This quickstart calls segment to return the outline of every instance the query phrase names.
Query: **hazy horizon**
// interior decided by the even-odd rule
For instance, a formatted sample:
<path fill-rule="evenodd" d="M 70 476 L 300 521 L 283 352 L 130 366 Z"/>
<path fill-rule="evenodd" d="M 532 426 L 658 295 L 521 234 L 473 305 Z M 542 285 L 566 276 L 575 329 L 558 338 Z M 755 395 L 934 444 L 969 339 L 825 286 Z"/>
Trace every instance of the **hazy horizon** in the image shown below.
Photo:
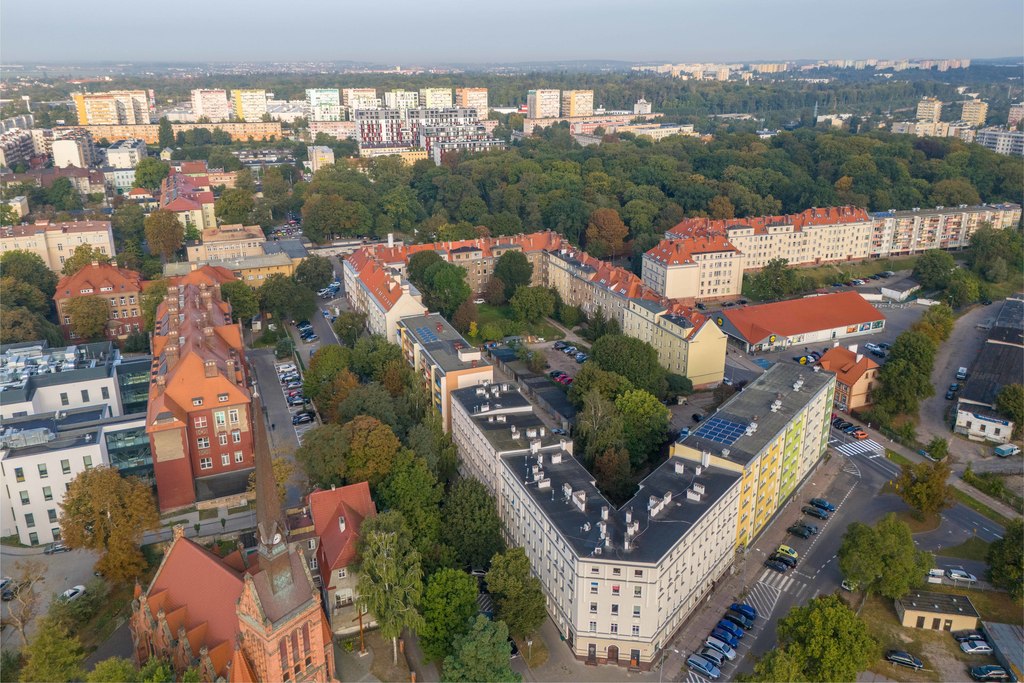
<path fill-rule="evenodd" d="M 41 17 L 38 2 L 6 0 L 0 6 L 0 61 L 5 63 L 128 62 L 269 62 L 348 61 L 387 65 L 471 64 L 557 61 L 700 62 L 782 61 L 807 59 L 1002 58 L 1024 55 L 1024 3 L 1005 0 L 977 0 L 967 9 L 962 3 L 940 0 L 929 3 L 926 17 L 917 2 L 900 5 L 880 0 L 866 0 L 854 10 L 825 12 L 810 0 L 778 0 L 770 5 L 747 0 L 694 0 L 690 3 L 648 0 L 626 4 L 604 0 L 564 0 L 558 4 L 523 0 L 510 10 L 493 2 L 494 9 L 447 0 L 423 4 L 402 0 L 388 5 L 386 17 L 379 6 L 313 0 L 283 8 L 292 15 L 282 17 L 282 4 L 265 0 L 251 0 L 241 7 L 228 3 L 209 3 L 201 13 L 183 10 L 159 17 L 160 29 L 153 29 L 143 7 L 125 0 L 107 0 L 99 6 L 72 2 Z M 972 18 L 987 16 L 999 19 L 981 24 L 954 20 L 967 10 Z"/>

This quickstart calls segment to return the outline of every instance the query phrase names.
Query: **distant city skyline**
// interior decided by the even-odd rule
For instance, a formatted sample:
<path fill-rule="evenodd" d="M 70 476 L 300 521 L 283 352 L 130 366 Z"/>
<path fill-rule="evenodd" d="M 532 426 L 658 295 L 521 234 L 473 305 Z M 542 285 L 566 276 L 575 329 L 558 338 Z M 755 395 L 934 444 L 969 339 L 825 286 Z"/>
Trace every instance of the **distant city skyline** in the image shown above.
<path fill-rule="evenodd" d="M 242 11 L 233 3 L 208 3 L 199 11 L 163 12 L 123 0 L 105 0 L 101 8 L 85 3 L 64 3 L 43 13 L 35 0 L 4 0 L 0 8 L 0 61 L 7 64 L 116 61 L 148 62 L 351 61 L 382 64 L 505 63 L 543 61 L 612 60 L 632 62 L 738 62 L 812 59 L 989 58 L 1024 55 L 1024 2 L 1003 0 L 975 0 L 968 9 L 960 2 L 933 0 L 924 16 L 918 4 L 867 0 L 845 10 L 823 11 L 821 4 L 800 0 L 778 0 L 769 4 L 747 0 L 640 0 L 629 4 L 604 0 L 521 1 L 512 5 L 438 0 L 428 3 L 392 2 L 383 15 L 381 5 L 313 0 L 289 6 L 267 0 L 249 0 Z M 954 19 L 968 10 L 972 17 L 988 17 L 983 27 L 972 21 Z"/>

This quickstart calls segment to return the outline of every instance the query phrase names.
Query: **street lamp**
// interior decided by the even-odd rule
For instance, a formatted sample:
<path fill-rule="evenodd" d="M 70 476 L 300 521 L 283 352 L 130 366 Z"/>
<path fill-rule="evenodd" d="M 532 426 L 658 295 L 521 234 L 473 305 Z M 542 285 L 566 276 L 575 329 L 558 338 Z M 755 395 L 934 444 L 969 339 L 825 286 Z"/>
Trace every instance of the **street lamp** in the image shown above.
<path fill-rule="evenodd" d="M 681 655 L 685 654 L 683 652 L 677 649 L 669 647 L 667 647 L 663 650 L 663 654 L 660 667 L 659 668 L 659 683 L 662 683 L 663 677 L 663 673 L 665 662 L 667 658 L 667 653 L 670 652 Z"/>

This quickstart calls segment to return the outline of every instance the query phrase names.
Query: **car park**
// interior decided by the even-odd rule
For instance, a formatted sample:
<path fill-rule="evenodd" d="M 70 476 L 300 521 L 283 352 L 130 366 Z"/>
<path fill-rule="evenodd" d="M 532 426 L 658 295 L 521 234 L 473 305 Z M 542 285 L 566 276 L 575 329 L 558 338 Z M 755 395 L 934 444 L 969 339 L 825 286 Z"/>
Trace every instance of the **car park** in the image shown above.
<path fill-rule="evenodd" d="M 902 666 L 916 670 L 921 670 L 924 666 L 922 661 L 908 652 L 899 650 L 890 650 L 885 654 L 885 659 L 891 663 L 897 665 Z"/>
<path fill-rule="evenodd" d="M 80 597 L 87 591 L 84 585 L 78 585 L 66 590 L 59 595 L 59 600 L 66 602 L 72 601 Z"/>
<path fill-rule="evenodd" d="M 967 654 L 993 654 L 993 648 L 984 640 L 968 640 L 960 643 L 960 649 Z"/>
<path fill-rule="evenodd" d="M 811 535 L 810 531 L 805 527 L 801 525 L 793 525 L 788 528 L 787 532 L 800 538 L 805 539 L 809 538 Z"/>
<path fill-rule="evenodd" d="M 775 559 L 769 558 L 764 562 L 764 566 L 770 569 L 779 573 L 786 573 L 789 568 L 786 564 Z"/>
<path fill-rule="evenodd" d="M 985 665 L 970 668 L 969 674 L 973 680 L 985 682 L 990 681 L 1008 681 L 1013 680 L 1007 670 L 1001 666 L 997 665 Z"/>
<path fill-rule="evenodd" d="M 945 574 L 948 579 L 955 581 L 959 581 L 973 583 L 977 581 L 976 576 L 965 571 L 966 570 L 951 568 L 950 569 L 946 569 Z"/>
<path fill-rule="evenodd" d="M 714 638 L 727 644 L 735 650 L 738 646 L 739 642 L 738 638 L 732 633 L 716 627 L 711 632 L 709 638 Z"/>
<path fill-rule="evenodd" d="M 687 660 L 687 665 L 690 669 L 695 671 L 714 680 L 718 679 L 721 674 L 720 669 L 711 661 L 697 654 L 693 654 Z"/>
<path fill-rule="evenodd" d="M 738 625 L 728 620 L 722 619 L 717 623 L 716 628 L 720 629 L 730 634 L 738 640 L 743 638 L 744 634 L 744 630 Z"/>
<path fill-rule="evenodd" d="M 828 512 L 834 512 L 836 508 L 830 503 L 826 499 L 820 498 L 813 498 L 808 502 L 815 507 L 819 508 Z"/>
<path fill-rule="evenodd" d="M 747 603 L 732 603 L 729 608 L 731 610 L 743 614 L 752 620 L 756 620 L 758 616 L 757 609 Z"/>
<path fill-rule="evenodd" d="M 704 645 L 717 651 L 723 655 L 729 660 L 735 659 L 736 653 L 733 647 L 726 642 L 713 636 L 708 636 L 704 643 Z"/>
<path fill-rule="evenodd" d="M 953 638 L 958 642 L 963 642 L 969 640 L 982 640 L 986 638 L 981 631 L 974 629 L 966 629 L 952 632 Z"/>
<path fill-rule="evenodd" d="M 825 511 L 813 506 L 808 505 L 802 507 L 802 512 L 804 513 L 822 520 L 826 520 L 829 519 L 829 513 Z"/>

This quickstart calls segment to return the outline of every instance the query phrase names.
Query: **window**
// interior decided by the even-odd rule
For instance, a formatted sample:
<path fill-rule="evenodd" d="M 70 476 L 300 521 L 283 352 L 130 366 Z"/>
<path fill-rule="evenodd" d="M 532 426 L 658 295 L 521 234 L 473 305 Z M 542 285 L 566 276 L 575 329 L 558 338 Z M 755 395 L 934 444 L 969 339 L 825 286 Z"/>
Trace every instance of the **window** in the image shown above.
<path fill-rule="evenodd" d="M 203 417 L 195 417 L 194 423 L 196 428 L 203 428 L 207 427 L 207 419 L 204 415 Z"/>
<path fill-rule="evenodd" d="M 237 424 L 239 421 L 239 409 L 230 409 L 228 412 L 229 417 L 229 421 L 233 424 Z"/>
<path fill-rule="evenodd" d="M 640 626 L 638 625 L 633 625 L 632 628 L 632 636 L 637 637 L 639 637 L 640 633 Z"/>
<path fill-rule="evenodd" d="M 91 469 L 93 465 L 91 456 L 84 456 L 83 461 L 84 465 L 86 469 Z"/>
<path fill-rule="evenodd" d="M 594 602 L 590 602 L 590 613 L 597 613 L 598 609 L 598 603 Z"/>
<path fill-rule="evenodd" d="M 70 473 L 70 461 L 66 459 L 61 459 L 61 465 L 62 473 L 66 475 Z"/>
<path fill-rule="evenodd" d="M 48 478 L 48 470 L 46 464 L 39 464 L 38 467 L 39 478 L 42 479 Z"/>
<path fill-rule="evenodd" d="M 110 396 L 108 387 L 101 387 L 101 398 L 104 400 L 109 400 Z"/>
<path fill-rule="evenodd" d="M 633 608 L 633 617 L 635 618 L 639 618 L 641 614 L 641 610 L 640 606 L 635 605 Z"/>
<path fill-rule="evenodd" d="M 48 519 L 51 524 L 57 522 L 57 513 L 56 509 L 47 509 Z"/>
<path fill-rule="evenodd" d="M 593 621 L 589 622 L 589 629 L 592 633 L 597 631 L 597 623 L 598 622 Z"/>
<path fill-rule="evenodd" d="M 30 500 L 28 491 L 20 491 L 20 497 L 22 505 L 28 505 Z"/>
<path fill-rule="evenodd" d="M 32 532 L 29 534 L 30 544 L 33 545 L 38 545 L 39 541 L 38 540 L 38 535 L 36 532 Z"/>
<path fill-rule="evenodd" d="M 242 463 L 244 460 L 244 456 L 242 451 L 235 451 L 234 456 L 235 462 L 238 463 Z"/>
<path fill-rule="evenodd" d="M 210 447 L 210 439 L 207 437 L 201 437 L 197 438 L 197 447 L 201 449 L 206 449 Z"/>
<path fill-rule="evenodd" d="M 208 457 L 204 457 L 200 459 L 200 466 L 201 470 L 205 470 L 212 469 L 212 458 Z"/>
<path fill-rule="evenodd" d="M 240 443 L 241 441 L 241 435 L 240 430 L 233 430 L 232 435 L 231 434 L 233 443 Z"/>
<path fill-rule="evenodd" d="M 44 501 L 52 501 L 53 497 L 51 488 L 47 486 L 43 488 Z"/>
<path fill-rule="evenodd" d="M 68 394 L 65 392 L 61 392 L 60 395 L 61 406 L 67 406 L 69 405 L 69 401 Z"/>
<path fill-rule="evenodd" d="M 226 454 L 222 454 L 221 458 L 222 466 L 228 466 L 230 463 L 230 455 Z"/>
<path fill-rule="evenodd" d="M 222 427 L 226 424 L 224 411 L 218 411 L 214 413 L 215 423 L 216 427 Z"/>
<path fill-rule="evenodd" d="M 224 446 L 228 444 L 228 435 L 224 433 L 218 434 L 218 439 L 219 445 Z"/>
<path fill-rule="evenodd" d="M 19 467 L 14 470 L 17 483 L 18 482 L 24 482 L 25 480 L 23 469 Z"/>

